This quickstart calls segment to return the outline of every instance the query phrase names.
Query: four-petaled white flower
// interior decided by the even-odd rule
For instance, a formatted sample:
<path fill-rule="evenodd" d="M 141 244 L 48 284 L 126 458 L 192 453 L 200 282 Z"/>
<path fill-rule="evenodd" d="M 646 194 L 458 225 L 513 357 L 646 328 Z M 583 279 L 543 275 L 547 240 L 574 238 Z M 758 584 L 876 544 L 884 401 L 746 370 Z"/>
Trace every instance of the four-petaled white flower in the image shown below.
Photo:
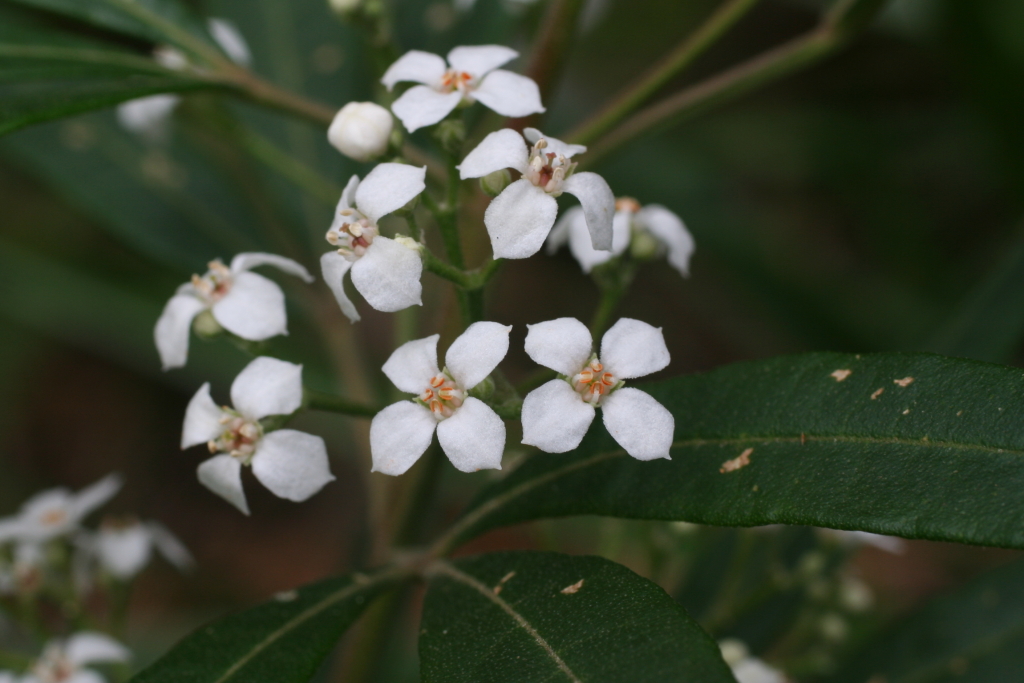
<path fill-rule="evenodd" d="M 689 262 L 695 246 L 693 238 L 680 218 L 674 213 L 661 205 L 648 205 L 643 207 L 633 198 L 625 197 L 617 200 L 612 229 L 613 233 L 611 251 L 603 251 L 594 249 L 583 211 L 578 207 L 574 207 L 562 215 L 548 237 L 547 250 L 550 255 L 567 243 L 572 253 L 585 273 L 630 249 L 636 256 L 651 257 L 667 252 L 668 262 L 685 277 L 689 274 Z"/>
<path fill-rule="evenodd" d="M 287 320 L 284 294 L 277 284 L 258 274 L 250 272 L 252 268 L 268 264 L 311 283 L 314 279 L 303 266 L 288 258 L 266 253 L 242 253 L 235 256 L 228 268 L 220 260 L 210 261 L 208 272 L 204 276 L 193 275 L 191 282 L 180 286 L 174 296 L 169 300 L 155 326 L 154 337 L 164 370 L 184 366 L 187 359 L 191 324 L 195 317 L 205 310 L 209 310 L 217 322 L 225 329 L 239 337 L 252 341 L 258 341 L 282 334 L 287 334 Z"/>
<path fill-rule="evenodd" d="M 250 514 L 240 478 L 242 465 L 251 465 L 255 477 L 278 497 L 298 502 L 306 500 L 335 478 L 330 472 L 326 447 L 322 438 L 295 430 L 282 429 L 265 433 L 259 420 L 272 415 L 289 415 L 300 407 L 303 399 L 302 366 L 268 357 L 257 357 L 237 376 L 230 389 L 234 408 L 219 407 L 211 400 L 209 383 L 204 384 L 190 401 L 186 412 L 181 444 L 182 449 L 206 442 L 211 453 L 219 453 L 198 466 L 199 481 L 243 512 Z"/>
<path fill-rule="evenodd" d="M 500 469 L 506 434 L 502 419 L 481 400 L 468 395 L 470 390 L 486 379 L 508 352 L 510 327 L 491 322 L 476 322 L 454 341 L 446 353 L 444 371 L 439 370 L 437 364 L 437 346 L 439 334 L 409 342 L 395 350 L 383 367 L 384 374 L 402 391 L 418 395 L 414 400 L 395 403 L 381 411 L 373 418 L 370 431 L 373 471 L 391 475 L 402 475 L 419 459 L 429 446 L 436 428 L 440 445 L 454 466 L 460 471 L 471 472 L 483 469 Z"/>
<path fill-rule="evenodd" d="M 492 201 L 486 210 L 484 220 L 496 258 L 528 258 L 539 251 L 555 223 L 558 209 L 556 198 L 565 192 L 575 195 L 580 201 L 594 249 L 610 250 L 613 246 L 613 218 L 615 211 L 615 198 L 606 181 L 599 175 L 589 172 L 574 173 L 576 163 L 571 160 L 573 156 L 586 151 L 584 146 L 567 144 L 557 139 L 545 136 L 535 129 L 527 128 L 523 135 L 533 145 L 530 149 L 520 134 L 508 128 L 489 134 L 465 159 L 459 167 L 461 178 L 479 178 L 502 169 L 511 168 L 520 172 L 522 177 L 509 185 Z"/>
<path fill-rule="evenodd" d="M 650 395 L 635 388 L 623 387 L 624 380 L 644 376 L 665 368 L 671 360 L 661 330 L 641 321 L 623 317 L 603 335 L 599 356 L 592 354 L 592 337 L 587 327 L 574 318 L 562 318 L 529 326 L 524 349 L 535 362 L 557 371 L 562 377 L 548 382 L 527 395 L 522 406 L 523 443 L 551 453 L 568 452 L 579 445 L 594 418 L 596 407 L 602 407 L 604 424 L 611 435 L 631 456 L 640 460 L 668 459 L 674 432 L 674 419 L 671 413 Z"/>
<path fill-rule="evenodd" d="M 143 521 L 131 517 L 124 519 L 105 518 L 96 532 L 82 532 L 74 540 L 80 554 L 76 559 L 83 576 L 88 576 L 88 571 L 95 561 L 103 571 L 115 578 L 124 581 L 130 580 L 148 564 L 155 550 L 179 570 L 186 571 L 194 566 L 192 555 L 179 539 L 160 523 L 153 521 Z"/>
<path fill-rule="evenodd" d="M 33 664 L 27 674 L 18 679 L 8 672 L 6 680 L 11 682 L 28 683 L 103 683 L 106 679 L 93 670 L 85 668 L 87 664 L 128 661 L 131 656 L 130 651 L 116 640 L 98 632 L 82 631 L 66 639 L 51 640 L 45 646 L 42 654 Z M 0 672 L 0 683 L 4 682 L 6 672 Z"/>
<path fill-rule="evenodd" d="M 393 312 L 421 303 L 422 256 L 417 248 L 408 246 L 401 241 L 381 236 L 377 224 L 382 217 L 404 206 L 424 190 L 426 168 L 394 163 L 378 164 L 361 183 L 358 176 L 353 176 L 342 193 L 332 224 L 326 236 L 328 242 L 337 247 L 337 251 L 324 254 L 320 259 L 324 279 L 334 294 L 344 314 L 354 323 L 361 318 L 344 291 L 343 277 L 351 269 L 352 283 L 372 307 L 380 311 Z"/>
<path fill-rule="evenodd" d="M 725 639 L 719 643 L 723 658 L 730 667 L 738 683 L 786 683 L 787 679 L 783 673 L 767 664 L 760 659 L 751 655 L 745 643 L 736 639 Z"/>
<path fill-rule="evenodd" d="M 422 84 L 411 88 L 393 103 L 392 110 L 410 132 L 441 121 L 461 103 L 478 101 L 502 116 L 519 117 L 544 111 L 536 83 L 530 78 L 497 68 L 517 57 L 519 53 L 507 47 L 494 45 L 456 47 L 448 53 L 447 62 L 438 55 L 415 50 L 409 51 L 388 68 L 381 81 L 390 91 L 397 82 L 410 81 Z"/>
<path fill-rule="evenodd" d="M 50 489 L 36 494 L 23 504 L 17 515 L 0 520 L 0 542 L 12 540 L 30 543 L 42 543 L 76 530 L 83 519 L 91 512 L 105 503 L 117 493 L 123 483 L 120 475 L 112 474 L 76 493 L 63 488 Z"/>

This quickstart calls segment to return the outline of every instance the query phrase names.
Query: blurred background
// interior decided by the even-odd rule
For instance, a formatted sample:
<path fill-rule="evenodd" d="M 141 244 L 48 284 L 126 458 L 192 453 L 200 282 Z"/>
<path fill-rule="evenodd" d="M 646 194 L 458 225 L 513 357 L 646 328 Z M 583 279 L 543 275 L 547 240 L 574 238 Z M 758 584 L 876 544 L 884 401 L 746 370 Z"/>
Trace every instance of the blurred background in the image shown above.
<path fill-rule="evenodd" d="M 204 453 L 177 448 L 185 405 L 205 380 L 220 401 L 249 356 L 222 341 L 193 340 L 188 367 L 163 374 L 152 340 L 152 327 L 173 290 L 212 259 L 246 251 L 270 251 L 294 257 L 315 272 L 338 191 L 351 174 L 369 170 L 331 149 L 321 128 L 215 95 L 186 95 L 163 139 L 145 139 L 123 130 L 110 110 L 27 128 L 0 139 L 0 517 L 12 513 L 33 491 L 59 485 L 78 489 L 114 470 L 124 473 L 128 485 L 105 509 L 163 521 L 195 553 L 199 568 L 186 577 L 161 564 L 141 576 L 132 598 L 128 641 L 146 662 L 206 619 L 288 588 L 361 565 L 366 551 L 366 422 L 324 414 L 303 415 L 294 425 L 327 438 L 336 481 L 303 505 L 288 503 L 245 481 L 253 514 L 248 519 L 197 483 L 194 472 Z M 928 351 L 1019 365 L 1024 321 L 1024 5 L 1016 0 L 893 0 L 870 30 L 841 53 L 788 79 L 619 150 L 595 166 L 618 194 L 665 205 L 683 217 L 698 243 L 689 280 L 659 261 L 642 270 L 619 312 L 664 327 L 674 362 L 662 376 L 706 371 L 728 362 L 805 351 Z M 420 337 L 443 330 L 442 349 L 454 335 L 455 305 L 445 284 L 426 274 L 423 314 L 386 315 L 358 302 L 364 320 L 353 327 L 343 318 L 321 281 L 310 289 L 273 274 L 289 294 L 289 336 L 270 340 L 270 353 L 304 364 L 307 384 L 380 403 L 391 390 L 377 370 L 390 353 L 400 326 L 412 326 Z M 336 108 L 375 94 L 362 33 L 332 16 L 325 0 L 196 0 L 199 11 L 234 21 L 253 50 L 253 68 L 273 82 Z M 589 0 L 565 73 L 556 85 L 541 129 L 558 138 L 680 40 L 716 6 L 715 0 Z M 755 533 L 602 520 L 564 520 L 495 531 L 467 549 L 559 547 L 570 552 L 600 552 L 658 580 L 699 617 L 716 586 L 692 573 L 705 557 L 731 557 Z M 489 293 L 488 318 L 516 326 L 506 372 L 514 382 L 532 370 L 520 343 L 527 324 L 566 315 L 589 319 L 598 291 L 565 252 L 506 264 Z M 855 556 L 855 572 L 873 588 L 881 621 L 907 612 L 924 600 L 1016 555 L 1011 552 L 911 541 L 900 555 L 867 546 Z M 524 51 L 543 15 L 543 2 L 396 0 L 394 32 L 400 46 L 444 53 L 457 44 L 503 43 Z M 764 0 L 693 67 L 664 90 L 668 93 L 812 28 L 824 4 L 815 0 Z M 459 475 L 446 464 L 435 526 L 455 516 L 488 475 Z M 382 679 L 415 680 L 414 616 Z M 317 173 L 298 184 L 252 140 L 267 140 Z M 471 265 L 489 254 L 483 226 L 466 233 Z M 779 544 L 809 544 L 807 531 L 789 530 Z M 741 634 L 756 647 L 771 640 L 754 632 Z M 354 379 L 358 367 L 369 368 L 370 383 Z"/>

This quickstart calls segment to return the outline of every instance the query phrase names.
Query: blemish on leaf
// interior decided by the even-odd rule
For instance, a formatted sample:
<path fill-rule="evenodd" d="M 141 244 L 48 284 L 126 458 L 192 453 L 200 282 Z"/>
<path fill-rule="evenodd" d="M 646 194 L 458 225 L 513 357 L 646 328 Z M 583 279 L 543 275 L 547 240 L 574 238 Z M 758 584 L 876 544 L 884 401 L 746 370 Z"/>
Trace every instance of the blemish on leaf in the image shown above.
<path fill-rule="evenodd" d="M 747 448 L 737 457 L 731 460 L 724 462 L 720 468 L 720 473 L 726 473 L 735 471 L 744 467 L 750 464 L 750 456 L 753 452 L 754 448 Z"/>
<path fill-rule="evenodd" d="M 878 389 L 871 394 L 870 398 L 873 400 L 877 399 L 884 391 L 884 387 Z"/>
<path fill-rule="evenodd" d="M 907 415 L 908 414 L 911 412 L 909 408 L 906 408 L 902 413 L 903 415 Z"/>
<path fill-rule="evenodd" d="M 853 371 L 849 369 L 838 369 L 831 373 L 831 376 L 836 379 L 837 382 L 841 382 L 845 380 Z"/>
<path fill-rule="evenodd" d="M 963 412 L 963 410 L 961 410 L 956 413 L 956 416 L 962 416 Z"/>
<path fill-rule="evenodd" d="M 298 598 L 298 592 L 295 590 L 288 590 L 286 591 L 279 592 L 274 595 L 274 599 L 279 602 L 292 602 Z"/>
<path fill-rule="evenodd" d="M 806 435 L 805 433 L 801 433 L 800 438 L 801 445 L 807 444 L 806 443 Z"/>
<path fill-rule="evenodd" d="M 901 387 L 906 387 L 910 385 L 910 384 L 914 382 L 914 378 L 909 376 L 907 377 L 893 380 L 894 384 L 895 384 Z"/>
<path fill-rule="evenodd" d="M 576 583 L 566 587 L 561 590 L 560 593 L 565 594 L 575 594 L 580 590 L 584 583 L 584 579 L 581 579 Z"/>

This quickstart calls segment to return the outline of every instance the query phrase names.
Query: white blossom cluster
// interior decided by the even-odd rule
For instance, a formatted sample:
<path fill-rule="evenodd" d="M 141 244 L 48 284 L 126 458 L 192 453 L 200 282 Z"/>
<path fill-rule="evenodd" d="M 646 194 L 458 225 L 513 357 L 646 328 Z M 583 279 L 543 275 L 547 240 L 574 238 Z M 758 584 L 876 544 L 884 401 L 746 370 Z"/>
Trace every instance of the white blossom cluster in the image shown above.
<path fill-rule="evenodd" d="M 53 639 L 46 643 L 40 656 L 32 662 L 27 672 L 21 675 L 8 671 L 0 671 L 0 683 L 103 683 L 107 680 L 89 665 L 128 662 L 131 656 L 130 651 L 118 641 L 102 633 L 91 631 L 81 631 L 67 638 Z"/>

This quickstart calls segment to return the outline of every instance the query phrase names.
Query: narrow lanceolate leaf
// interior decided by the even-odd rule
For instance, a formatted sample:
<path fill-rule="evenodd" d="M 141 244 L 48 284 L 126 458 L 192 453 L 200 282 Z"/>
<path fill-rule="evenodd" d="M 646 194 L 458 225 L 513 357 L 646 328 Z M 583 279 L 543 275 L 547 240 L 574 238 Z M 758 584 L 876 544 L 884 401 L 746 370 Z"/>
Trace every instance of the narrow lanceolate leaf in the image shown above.
<path fill-rule="evenodd" d="M 530 552 L 499 552 L 450 562 L 440 561 L 431 567 L 420 635 L 421 670 L 423 683 L 521 683 L 528 681 L 555 683 L 731 683 L 735 682 L 715 643 L 662 588 L 620 565 L 598 557 L 575 557 L 554 553 Z"/>
<path fill-rule="evenodd" d="M 392 570 L 369 576 L 354 575 L 328 580 L 276 595 L 274 599 L 257 607 L 229 616 L 200 629 L 180 642 L 166 655 L 131 679 L 131 683 L 252 683 L 258 681 L 281 683 L 305 683 L 313 675 L 344 632 L 362 612 L 372 599 L 407 576 L 407 572 Z"/>
<path fill-rule="evenodd" d="M 784 523 L 864 530 L 883 534 L 1019 548 L 1024 545 L 1024 370 L 924 354 L 877 354 L 858 356 L 833 353 L 813 353 L 731 365 L 708 373 L 642 386 L 674 414 L 676 428 L 670 460 L 639 462 L 625 454 L 596 421 L 580 449 L 567 455 L 537 454 L 500 482 L 486 488 L 441 545 L 451 545 L 496 526 L 547 517 L 588 514 L 737 526 Z"/>
<path fill-rule="evenodd" d="M 1003 683 L 1019 680 L 1024 666 L 1024 563 L 1018 562 L 988 573 L 953 594 L 934 600 L 918 613 L 857 653 L 848 663 L 839 665 L 839 673 L 828 683 L 862 683 L 866 681 L 884 681 L 888 683 Z"/>
<path fill-rule="evenodd" d="M 148 57 L 107 41 L 83 37 L 50 25 L 42 14 L 0 2 L 0 135 L 32 123 L 108 106 L 137 97 L 163 92 L 187 90 L 214 85 L 205 80 L 165 69 Z"/>

